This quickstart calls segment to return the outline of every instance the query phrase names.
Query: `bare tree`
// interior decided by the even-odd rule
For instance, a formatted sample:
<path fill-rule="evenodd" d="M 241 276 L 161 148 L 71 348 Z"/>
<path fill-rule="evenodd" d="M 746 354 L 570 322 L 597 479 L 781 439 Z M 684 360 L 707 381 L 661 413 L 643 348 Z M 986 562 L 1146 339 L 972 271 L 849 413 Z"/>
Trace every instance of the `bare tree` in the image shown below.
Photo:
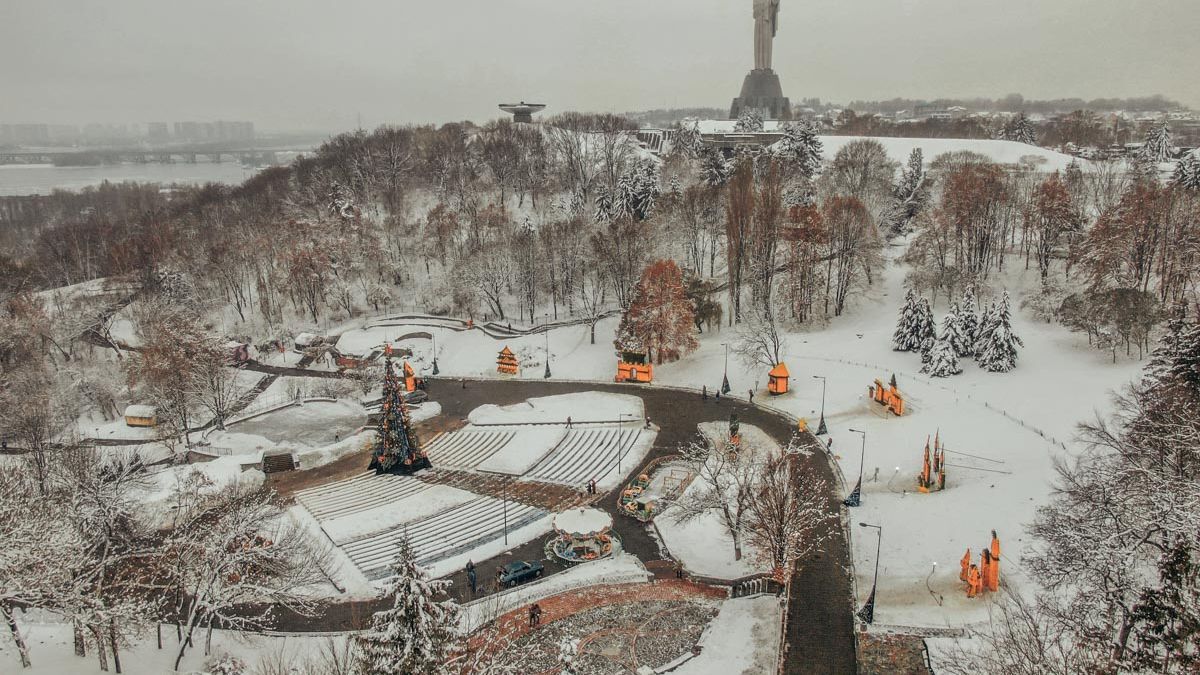
<path fill-rule="evenodd" d="M 772 368 L 783 360 L 784 338 L 777 328 L 775 316 L 769 311 L 755 311 L 749 315 L 737 332 L 737 337 L 732 350 L 747 367 L 762 366 L 768 368 Z"/>
<path fill-rule="evenodd" d="M 794 448 L 790 447 L 784 451 L 767 458 L 748 505 L 749 515 L 746 524 L 746 541 L 768 562 L 780 577 L 789 578 L 793 565 L 818 551 L 831 534 L 829 524 L 836 516 L 829 504 L 827 485 L 823 479 L 801 468 Z"/>
<path fill-rule="evenodd" d="M 673 505 L 670 517 L 681 524 L 714 511 L 719 514 L 722 523 L 733 541 L 735 559 L 741 560 L 744 525 L 754 495 L 755 485 L 762 471 L 761 452 L 748 444 L 744 434 L 738 447 L 732 443 L 728 432 L 724 431 L 708 443 L 691 443 L 680 450 L 695 474 L 698 484 L 691 486 Z"/>

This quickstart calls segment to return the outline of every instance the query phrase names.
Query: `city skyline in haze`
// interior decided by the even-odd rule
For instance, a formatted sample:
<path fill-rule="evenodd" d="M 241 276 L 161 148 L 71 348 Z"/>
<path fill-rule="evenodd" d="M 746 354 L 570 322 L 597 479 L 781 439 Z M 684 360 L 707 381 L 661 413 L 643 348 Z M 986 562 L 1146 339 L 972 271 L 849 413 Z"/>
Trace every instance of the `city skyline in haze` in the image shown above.
<path fill-rule="evenodd" d="M 611 0 L 605 3 L 532 0 L 462 0 L 457 3 L 352 1 L 335 5 L 309 0 L 174 2 L 131 0 L 103 4 L 67 0 L 53 3 L 13 2 L 2 11 L 0 50 L 5 96 L 0 97 L 0 121 L 60 124 L 142 122 L 183 119 L 251 119 L 263 131 L 336 130 L 385 123 L 431 123 L 498 118 L 497 102 L 522 100 L 548 103 L 547 115 L 566 110 L 624 111 L 701 106 L 727 109 L 752 61 L 751 0 Z M 1200 79 L 1194 78 L 1194 64 L 1200 61 L 1200 4 L 1168 0 L 1009 0 L 1001 11 L 986 0 L 782 0 L 773 65 L 793 103 L 809 97 L 843 102 L 894 98 L 997 97 L 1016 91 L 1031 99 L 1125 97 L 1158 94 L 1200 108 Z"/>

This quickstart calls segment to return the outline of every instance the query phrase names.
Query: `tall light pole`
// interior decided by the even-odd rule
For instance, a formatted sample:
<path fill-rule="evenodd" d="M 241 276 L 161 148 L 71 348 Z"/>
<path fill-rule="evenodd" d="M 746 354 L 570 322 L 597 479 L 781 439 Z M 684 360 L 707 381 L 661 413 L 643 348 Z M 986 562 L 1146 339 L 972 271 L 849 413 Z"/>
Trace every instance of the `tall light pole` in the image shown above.
<path fill-rule="evenodd" d="M 547 379 L 551 377 L 550 363 L 549 350 L 549 343 L 548 339 L 549 335 L 549 331 L 548 328 L 545 332 L 545 356 L 546 360 L 545 367 L 544 378 Z"/>
<path fill-rule="evenodd" d="M 727 377 L 728 369 L 728 343 L 721 343 L 725 349 L 723 382 L 720 390 L 722 394 L 728 394 L 731 388 Z"/>
<path fill-rule="evenodd" d="M 621 466 L 621 459 L 622 449 L 621 434 L 623 431 L 623 419 L 626 415 L 632 418 L 632 414 L 628 413 L 619 413 L 619 428 L 616 440 L 616 464 L 618 472 L 618 483 L 622 475 Z"/>
<path fill-rule="evenodd" d="M 435 376 L 439 374 L 439 369 L 437 359 L 437 355 L 436 334 L 431 333 L 433 349 L 433 353 L 432 374 Z"/>
<path fill-rule="evenodd" d="M 816 435 L 824 435 L 828 433 L 824 414 L 825 410 L 826 376 L 813 375 L 813 379 L 820 379 L 822 382 L 822 391 L 821 410 L 819 423 Z"/>
<path fill-rule="evenodd" d="M 854 429 L 849 429 L 849 431 L 860 434 L 862 438 L 862 449 L 860 457 L 860 471 L 857 484 L 851 493 L 842 503 L 849 507 L 856 507 L 860 505 L 861 501 L 861 493 L 862 479 L 865 462 L 865 444 L 866 432 Z"/>
<path fill-rule="evenodd" d="M 504 540 L 506 547 L 508 544 L 507 519 L 507 500 L 508 478 L 505 477 L 502 484 L 503 486 L 503 520 Z"/>
<path fill-rule="evenodd" d="M 880 554 L 881 552 L 881 536 L 882 528 L 880 525 L 876 525 L 863 522 L 859 522 L 860 527 L 877 529 L 877 548 L 873 583 L 871 592 L 863 607 L 857 613 L 858 617 L 868 624 L 873 623 L 873 617 L 877 587 Z"/>

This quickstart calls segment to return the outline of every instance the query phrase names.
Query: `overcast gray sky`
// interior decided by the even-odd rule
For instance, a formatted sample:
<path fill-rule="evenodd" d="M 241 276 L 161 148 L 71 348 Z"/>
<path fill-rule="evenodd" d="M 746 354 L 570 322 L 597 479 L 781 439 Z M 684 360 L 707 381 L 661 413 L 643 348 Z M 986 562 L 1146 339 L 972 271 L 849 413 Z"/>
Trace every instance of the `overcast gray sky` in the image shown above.
<path fill-rule="evenodd" d="M 521 99 L 548 103 L 551 110 L 633 110 L 704 105 L 727 107 L 752 63 L 751 0 L 0 0 L 0 120 L 57 122 L 249 119 L 266 129 L 339 129 L 353 126 L 361 113 L 364 124 L 488 119 L 497 115 L 496 102 Z M 895 97 L 998 96 L 1018 91 L 1028 98 L 1126 96 L 1160 93 L 1200 108 L 1200 0 L 783 0 L 774 62 L 787 96 L 841 101 Z"/>

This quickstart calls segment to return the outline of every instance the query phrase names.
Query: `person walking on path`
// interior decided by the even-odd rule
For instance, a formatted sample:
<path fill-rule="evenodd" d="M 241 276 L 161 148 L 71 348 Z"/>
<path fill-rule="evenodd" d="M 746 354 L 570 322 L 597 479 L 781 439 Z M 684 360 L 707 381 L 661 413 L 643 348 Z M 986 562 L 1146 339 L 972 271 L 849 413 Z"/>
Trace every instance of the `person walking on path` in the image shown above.
<path fill-rule="evenodd" d="M 539 604 L 535 603 L 529 607 L 529 628 L 531 629 L 537 627 L 540 623 L 542 611 Z"/>
<path fill-rule="evenodd" d="M 681 562 L 676 561 L 674 567 L 675 575 L 677 579 L 683 579 L 683 568 Z"/>
<path fill-rule="evenodd" d="M 572 420 L 571 416 L 568 416 L 566 422 L 566 429 L 570 429 L 572 425 Z"/>
<path fill-rule="evenodd" d="M 719 388 L 716 391 L 715 396 L 715 400 L 718 404 L 720 402 L 721 394 L 721 392 Z"/>
<path fill-rule="evenodd" d="M 702 387 L 702 398 L 703 402 L 708 400 L 707 386 L 705 385 L 703 386 Z"/>
<path fill-rule="evenodd" d="M 750 390 L 748 390 L 749 403 L 753 405 L 754 393 L 752 389 L 751 388 Z"/>
<path fill-rule="evenodd" d="M 462 389 L 466 389 L 466 382 L 465 378 L 460 378 L 460 381 Z"/>
<path fill-rule="evenodd" d="M 475 566 L 471 560 L 468 560 L 466 567 L 466 572 L 472 596 L 477 595 L 477 576 Z"/>

